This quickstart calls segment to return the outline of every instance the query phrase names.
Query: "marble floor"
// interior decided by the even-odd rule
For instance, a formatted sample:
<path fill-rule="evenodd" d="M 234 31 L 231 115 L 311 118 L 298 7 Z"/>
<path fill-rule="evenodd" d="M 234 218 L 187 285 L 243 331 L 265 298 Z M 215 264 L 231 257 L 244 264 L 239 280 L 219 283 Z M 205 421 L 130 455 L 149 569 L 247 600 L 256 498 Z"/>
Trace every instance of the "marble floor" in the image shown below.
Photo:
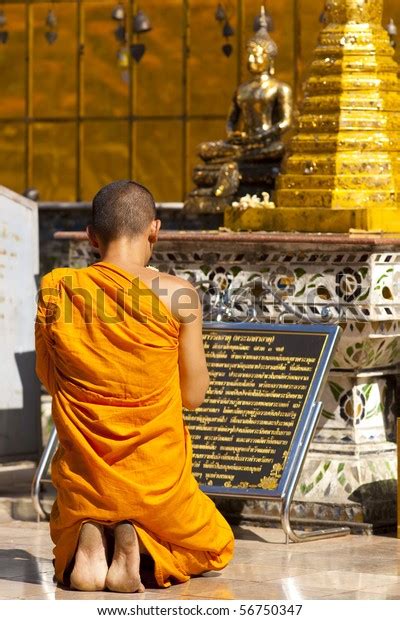
<path fill-rule="evenodd" d="M 281 530 L 252 527 L 239 527 L 235 529 L 237 543 L 235 556 L 230 566 L 220 573 L 214 572 L 168 589 L 147 589 L 144 594 L 124 595 L 105 592 L 97 593 L 81 593 L 62 589 L 53 584 L 52 553 L 47 524 L 11 521 L 0 524 L 0 599 L 96 599 L 100 600 L 193 599 L 298 600 L 307 599 L 400 599 L 400 541 L 390 536 L 351 536 L 328 540 L 285 545 Z"/>

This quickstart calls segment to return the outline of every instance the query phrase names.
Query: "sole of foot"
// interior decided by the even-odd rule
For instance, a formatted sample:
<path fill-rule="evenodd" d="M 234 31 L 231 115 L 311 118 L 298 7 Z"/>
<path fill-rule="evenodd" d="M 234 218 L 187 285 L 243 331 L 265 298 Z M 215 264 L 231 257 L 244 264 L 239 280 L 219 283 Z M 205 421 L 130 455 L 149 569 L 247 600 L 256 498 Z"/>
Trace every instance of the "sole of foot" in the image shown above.
<path fill-rule="evenodd" d="M 115 543 L 113 559 L 106 578 L 106 586 L 108 590 L 121 593 L 127 593 L 144 592 L 145 589 L 141 581 L 139 570 L 140 566 L 140 558 L 139 541 L 134 526 L 130 523 L 119 523 L 114 530 Z"/>
<path fill-rule="evenodd" d="M 103 528 L 99 524 L 88 522 L 83 524 L 80 534 L 78 546 L 75 557 L 75 563 L 71 574 L 70 581 L 71 588 L 82 591 L 101 591 L 105 589 L 105 585 L 108 568 L 106 556 L 106 546 Z"/>

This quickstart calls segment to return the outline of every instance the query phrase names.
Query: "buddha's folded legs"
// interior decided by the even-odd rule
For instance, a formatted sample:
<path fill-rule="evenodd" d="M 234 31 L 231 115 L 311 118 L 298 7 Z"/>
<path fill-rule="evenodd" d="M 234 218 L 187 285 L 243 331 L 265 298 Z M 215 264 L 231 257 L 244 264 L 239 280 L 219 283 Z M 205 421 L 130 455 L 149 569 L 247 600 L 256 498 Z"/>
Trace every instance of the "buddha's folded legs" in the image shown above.
<path fill-rule="evenodd" d="M 205 161 L 216 160 L 222 163 L 231 161 L 240 157 L 243 150 L 242 145 L 232 144 L 221 140 L 222 141 L 208 142 L 203 142 L 198 147 L 198 156 Z"/>
<path fill-rule="evenodd" d="M 284 145 L 278 141 L 273 142 L 269 144 L 260 143 L 242 145 L 232 144 L 222 141 L 206 142 L 200 144 L 198 148 L 198 154 L 206 163 L 219 164 L 230 163 L 234 161 L 251 161 L 274 160 L 282 158 L 284 154 Z"/>
<path fill-rule="evenodd" d="M 274 142 L 268 145 L 254 145 L 244 148 L 239 161 L 253 161 L 272 160 L 276 160 L 281 158 L 284 154 L 284 147 L 282 143 L 278 142 Z"/>

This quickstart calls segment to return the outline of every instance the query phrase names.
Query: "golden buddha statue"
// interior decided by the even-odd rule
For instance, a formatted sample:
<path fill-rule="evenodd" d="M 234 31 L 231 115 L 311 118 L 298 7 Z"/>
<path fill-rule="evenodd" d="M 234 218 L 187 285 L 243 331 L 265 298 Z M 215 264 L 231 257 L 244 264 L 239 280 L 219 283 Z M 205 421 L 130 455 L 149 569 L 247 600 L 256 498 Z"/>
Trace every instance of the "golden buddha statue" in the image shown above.
<path fill-rule="evenodd" d="M 290 87 L 275 78 L 274 62 L 277 54 L 277 47 L 269 34 L 265 11 L 263 6 L 260 18 L 260 27 L 247 44 L 248 70 L 252 76 L 250 80 L 240 85 L 234 95 L 227 121 L 227 139 L 201 143 L 198 148 L 198 154 L 204 163 L 195 168 L 193 178 L 198 188 L 191 193 L 185 206 L 187 211 L 208 213 L 222 210 L 235 199 L 248 193 L 256 194 L 266 190 L 272 190 L 284 153 L 283 134 L 290 128 L 292 120 L 292 92 Z M 234 173 L 235 183 L 230 182 L 226 188 L 221 178 L 227 178 L 225 165 L 228 165 Z"/>

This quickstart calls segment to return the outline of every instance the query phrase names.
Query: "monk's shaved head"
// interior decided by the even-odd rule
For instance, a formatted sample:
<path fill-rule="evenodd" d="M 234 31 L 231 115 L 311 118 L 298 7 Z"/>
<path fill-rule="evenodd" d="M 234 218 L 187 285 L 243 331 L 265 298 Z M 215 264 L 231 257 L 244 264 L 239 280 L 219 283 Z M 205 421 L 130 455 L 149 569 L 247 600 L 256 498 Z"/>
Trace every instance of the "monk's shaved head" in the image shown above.
<path fill-rule="evenodd" d="M 93 199 L 92 208 L 92 223 L 93 231 L 104 244 L 122 237 L 134 237 L 144 233 L 156 216 L 156 208 L 152 194 L 143 186 L 133 181 L 125 180 L 120 180 L 111 183 L 102 188 Z"/>

